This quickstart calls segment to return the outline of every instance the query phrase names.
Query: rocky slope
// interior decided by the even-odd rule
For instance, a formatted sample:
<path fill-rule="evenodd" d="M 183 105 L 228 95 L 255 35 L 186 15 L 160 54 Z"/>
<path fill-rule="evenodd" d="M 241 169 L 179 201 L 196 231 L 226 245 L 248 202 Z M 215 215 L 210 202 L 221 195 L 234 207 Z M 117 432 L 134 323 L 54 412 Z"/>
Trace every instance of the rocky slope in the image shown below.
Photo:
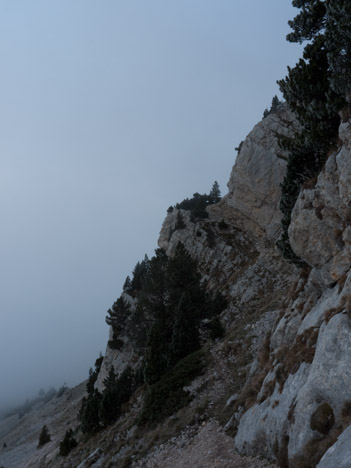
<path fill-rule="evenodd" d="M 58 445 L 68 427 L 78 428 L 78 422 L 74 420 L 85 385 L 72 390 L 62 402 L 33 411 L 32 422 L 4 421 L 0 427 L 1 440 L 11 441 L 0 454 L 0 463 L 7 468 L 22 466 L 78 467 L 152 467 L 211 466 L 261 467 L 270 463 L 298 468 L 316 466 L 322 456 L 320 467 L 350 466 L 350 432 L 347 428 L 351 420 L 351 369 L 347 362 L 351 344 L 350 322 L 351 306 L 351 192 L 350 188 L 351 130 L 348 122 L 341 124 L 339 148 L 332 153 L 317 181 L 310 181 L 301 192 L 294 209 L 289 234 L 293 249 L 307 264 L 302 270 L 284 261 L 275 245 L 280 234 L 279 187 L 286 170 L 286 156 L 278 146 L 278 135 L 291 135 L 297 123 L 285 106 L 281 106 L 258 124 L 242 144 L 228 183 L 229 192 L 220 202 L 207 208 L 208 217 L 195 219 L 190 211 L 175 209 L 167 215 L 160 233 L 158 244 L 171 257 L 180 241 L 198 263 L 201 275 L 210 291 L 222 291 L 229 303 L 219 318 L 226 329 L 225 337 L 212 341 L 207 339 L 205 323 L 202 332 L 203 348 L 206 352 L 207 368 L 187 388 L 192 397 L 189 405 L 151 429 L 137 427 L 136 421 L 144 399 L 143 387 L 136 392 L 125 407 L 117 423 L 90 437 L 77 433 L 78 446 L 64 459 L 58 456 Z M 137 369 L 141 359 L 132 338 L 133 324 L 119 337 L 123 343 L 120 350 L 108 346 L 95 386 L 101 392 L 111 367 L 118 375 L 128 366 Z M 55 434 L 53 441 L 38 452 L 36 448 L 38 430 L 45 423 Z M 124 298 L 133 311 L 136 304 L 132 297 L 125 293 Z M 269 462 L 246 457 L 264 456 Z"/>
<path fill-rule="evenodd" d="M 350 189 L 351 135 L 350 121 L 341 125 L 339 134 L 340 140 L 339 148 L 330 155 L 323 170 L 314 186 L 309 185 L 301 192 L 293 211 L 289 235 L 293 249 L 308 265 L 303 272 L 300 279 L 292 289 L 282 309 L 281 318 L 272 331 L 266 365 L 266 376 L 256 402 L 241 418 L 235 442 L 236 448 L 243 453 L 265 452 L 271 459 L 279 458 L 283 461 L 289 459 L 289 466 L 313 466 L 324 452 L 350 423 L 351 379 L 351 369 L 349 365 L 349 355 L 351 347 L 350 306 L 351 289 L 350 224 Z M 344 466 L 350 466 L 350 449 L 341 457 L 338 449 L 331 449 L 318 466 L 340 466 L 340 458 L 343 458 Z M 348 430 L 341 440 L 348 437 Z"/>
<path fill-rule="evenodd" d="M 0 451 L 0 466 L 18 468 L 27 467 L 38 468 L 50 466 L 58 455 L 59 443 L 63 438 L 67 429 L 76 427 L 77 423 L 77 415 L 82 398 L 85 394 L 85 382 L 72 389 L 67 389 L 61 397 L 54 396 L 49 402 L 39 402 L 27 413 L 20 417 L 16 414 L 10 417 L 0 421 L 0 437 L 2 449 Z M 40 431 L 44 425 L 47 425 L 51 437 L 51 441 L 39 449 L 37 448 Z M 6 447 L 2 446 L 6 443 Z"/>

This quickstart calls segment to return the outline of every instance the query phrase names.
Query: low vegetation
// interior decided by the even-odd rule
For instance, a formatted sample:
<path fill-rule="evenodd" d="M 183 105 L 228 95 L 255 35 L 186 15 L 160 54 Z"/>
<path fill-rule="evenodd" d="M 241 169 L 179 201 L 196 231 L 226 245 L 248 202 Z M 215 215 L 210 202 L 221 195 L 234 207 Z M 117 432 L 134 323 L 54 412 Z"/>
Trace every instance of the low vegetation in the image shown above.
<path fill-rule="evenodd" d="M 218 203 L 221 199 L 221 194 L 218 182 L 215 181 L 209 194 L 204 194 L 194 193 L 192 198 L 186 198 L 181 202 L 176 204 L 174 208 L 180 209 L 187 210 L 191 211 L 191 218 L 192 220 L 204 218 L 208 218 L 208 212 L 206 211 L 206 207 L 213 204 Z M 169 213 L 171 208 L 173 212 L 173 206 L 168 209 Z"/>

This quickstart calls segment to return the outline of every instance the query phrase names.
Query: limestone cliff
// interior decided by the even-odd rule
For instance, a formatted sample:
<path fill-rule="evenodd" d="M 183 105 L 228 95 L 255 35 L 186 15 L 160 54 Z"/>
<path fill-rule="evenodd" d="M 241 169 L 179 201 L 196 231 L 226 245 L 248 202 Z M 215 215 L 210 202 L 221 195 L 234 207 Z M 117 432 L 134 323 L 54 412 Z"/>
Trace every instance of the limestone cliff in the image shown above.
<path fill-rule="evenodd" d="M 176 229 L 178 209 L 174 209 L 164 220 L 158 242 L 159 247 L 165 250 L 168 256 L 172 256 L 179 241 L 183 243 L 190 254 L 198 261 L 203 279 L 207 281 L 210 290 L 219 290 L 225 293 L 230 300 L 229 307 L 224 319 L 229 323 L 250 304 L 255 308 L 264 307 L 267 311 L 270 303 L 276 304 L 278 298 L 296 272 L 294 268 L 283 260 L 275 245 L 280 233 L 280 220 L 281 214 L 279 210 L 280 184 L 284 176 L 286 167 L 286 156 L 279 146 L 278 135 L 291 135 L 296 123 L 295 119 L 285 105 L 280 105 L 278 110 L 258 123 L 242 144 L 230 177 L 228 185 L 229 192 L 219 203 L 208 207 L 208 218 L 193 220 L 190 211 L 180 210 L 185 227 Z M 103 387 L 103 382 L 112 366 L 118 374 L 130 363 L 134 368 L 138 358 L 127 337 L 123 337 L 125 344 L 122 352 L 107 346 L 105 356 L 96 386 L 101 391 Z M 134 306 L 132 298 L 125 296 L 129 302 Z M 110 340 L 113 333 L 110 329 Z M 265 329 L 259 334 L 264 335 Z"/>
<path fill-rule="evenodd" d="M 351 211 L 350 169 L 351 165 L 351 123 L 346 121 L 341 125 L 339 147 L 332 152 L 317 180 L 306 183 L 296 202 L 289 231 L 291 246 L 307 265 L 301 270 L 283 259 L 275 244 L 280 234 L 280 186 L 286 170 L 286 156 L 277 143 L 280 135 L 290 136 L 297 124 L 284 104 L 258 123 L 242 144 L 230 176 L 227 193 L 219 203 L 206 207 L 207 216 L 197 217 L 189 210 L 175 209 L 166 215 L 157 244 L 172 258 L 180 241 L 190 255 L 197 261 L 203 282 L 211 292 L 219 291 L 227 297 L 227 307 L 219 317 L 226 330 L 224 337 L 211 341 L 206 330 L 206 319 L 201 325 L 201 340 L 207 355 L 207 368 L 185 388 L 190 396 L 188 405 L 156 427 L 139 429 L 136 422 L 142 409 L 146 388 L 140 387 L 130 399 L 117 422 L 87 439 L 75 426 L 78 446 L 63 463 L 58 454 L 58 436 L 42 454 L 37 454 L 33 434 L 26 444 L 27 461 L 19 457 L 22 452 L 16 443 L 22 436 L 10 429 L 6 437 L 14 446 L 0 452 L 0 462 L 10 468 L 21 460 L 22 466 L 121 466 L 146 467 L 163 466 L 182 467 L 199 463 L 204 467 L 264 467 L 269 463 L 246 457 L 259 455 L 282 467 L 331 466 L 347 466 L 350 455 L 351 389 L 351 369 L 347 360 L 351 349 Z M 112 367 L 118 376 L 128 367 L 139 369 L 144 355 L 137 344 L 136 331 L 141 324 L 133 318 L 138 302 L 131 296 L 123 293 L 123 299 L 130 308 L 116 347 L 108 346 L 94 386 L 102 393 L 104 382 Z M 72 415 L 64 422 L 45 408 L 41 410 L 45 417 L 33 412 L 34 424 L 50 423 L 61 437 L 68 423 L 74 427 Z M 79 389 L 80 395 L 84 395 L 84 386 Z M 1 426 L 4 438 L 6 423 Z M 79 406 L 75 398 L 73 411 Z M 115 339 L 111 328 L 110 342 Z"/>
<path fill-rule="evenodd" d="M 303 466 L 308 461 L 313 465 L 350 423 L 351 379 L 351 369 L 349 365 L 349 355 L 351 347 L 350 299 L 351 295 L 350 204 L 351 127 L 349 121 L 340 125 L 340 145 L 329 157 L 324 168 L 314 186 L 307 184 L 300 194 L 293 211 L 289 234 L 292 248 L 308 265 L 282 305 L 281 317 L 272 331 L 269 347 L 269 356 L 265 365 L 266 375 L 256 402 L 241 418 L 235 442 L 236 448 L 243 453 L 253 453 L 264 450 L 268 457 L 290 460 L 289 466 Z M 321 462 L 319 466 L 339 466 L 339 454 L 332 450 Z M 343 463 L 350 455 L 350 451 L 344 448 Z"/>

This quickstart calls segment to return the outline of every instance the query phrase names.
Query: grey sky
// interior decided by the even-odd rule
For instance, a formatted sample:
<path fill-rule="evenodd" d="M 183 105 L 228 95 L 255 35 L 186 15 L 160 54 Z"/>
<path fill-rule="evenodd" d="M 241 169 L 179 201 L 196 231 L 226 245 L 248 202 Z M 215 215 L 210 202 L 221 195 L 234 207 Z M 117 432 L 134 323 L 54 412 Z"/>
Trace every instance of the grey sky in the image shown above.
<path fill-rule="evenodd" d="M 301 48 L 284 41 L 288 30 L 287 22 L 295 13 L 288 0 L 124 0 L 0 0 L 0 74 L 0 204 L 1 226 L 0 249 L 0 371 L 0 400 L 66 382 L 69 386 L 85 379 L 100 350 L 104 352 L 108 333 L 104 320 L 107 309 L 119 295 L 125 278 L 145 253 L 152 255 L 167 207 L 196 192 L 208 192 L 217 179 L 224 194 L 236 153 L 234 149 L 258 121 L 278 90 L 276 80 L 285 76 L 287 65 L 295 65 Z"/>

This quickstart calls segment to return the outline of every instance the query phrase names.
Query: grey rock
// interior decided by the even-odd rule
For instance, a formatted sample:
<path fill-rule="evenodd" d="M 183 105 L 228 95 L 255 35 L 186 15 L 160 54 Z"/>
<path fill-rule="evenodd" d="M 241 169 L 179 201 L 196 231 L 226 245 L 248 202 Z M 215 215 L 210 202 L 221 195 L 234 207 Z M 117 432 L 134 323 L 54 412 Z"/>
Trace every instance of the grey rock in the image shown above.
<path fill-rule="evenodd" d="M 286 155 L 279 146 L 277 135 L 291 136 L 297 124 L 291 112 L 284 105 L 279 108 L 278 113 L 271 114 L 256 125 L 243 143 L 234 166 L 228 184 L 229 192 L 224 201 L 238 212 L 237 220 L 239 220 L 246 229 L 249 222 L 257 235 L 264 233 L 269 240 L 276 240 L 279 236 L 281 214 L 279 208 L 280 192 L 280 184 L 285 174 L 286 168 Z"/>
<path fill-rule="evenodd" d="M 349 426 L 339 437 L 337 441 L 328 449 L 317 466 L 317 468 L 330 468 L 334 467 L 343 468 L 350 468 L 351 464 L 351 426 Z"/>
<path fill-rule="evenodd" d="M 100 448 L 96 448 L 84 461 L 79 464 L 77 468 L 97 467 L 95 468 L 97 468 L 101 466 L 100 461 L 102 462 L 101 458 L 103 453 L 101 449 Z"/>
<path fill-rule="evenodd" d="M 339 134 L 342 144 L 338 152 L 330 155 L 323 170 L 319 176 L 315 187 L 311 189 L 303 189 L 299 196 L 292 213 L 292 220 L 289 230 L 289 237 L 293 250 L 310 265 L 320 270 L 320 276 L 325 285 L 329 285 L 343 276 L 351 268 L 351 213 L 350 209 L 351 197 L 350 181 L 351 177 L 350 163 L 351 159 L 351 140 L 350 123 L 341 125 Z"/>
<path fill-rule="evenodd" d="M 239 396 L 238 394 L 236 394 L 232 395 L 226 402 L 226 405 L 224 406 L 228 407 L 234 404 L 237 400 Z"/>

